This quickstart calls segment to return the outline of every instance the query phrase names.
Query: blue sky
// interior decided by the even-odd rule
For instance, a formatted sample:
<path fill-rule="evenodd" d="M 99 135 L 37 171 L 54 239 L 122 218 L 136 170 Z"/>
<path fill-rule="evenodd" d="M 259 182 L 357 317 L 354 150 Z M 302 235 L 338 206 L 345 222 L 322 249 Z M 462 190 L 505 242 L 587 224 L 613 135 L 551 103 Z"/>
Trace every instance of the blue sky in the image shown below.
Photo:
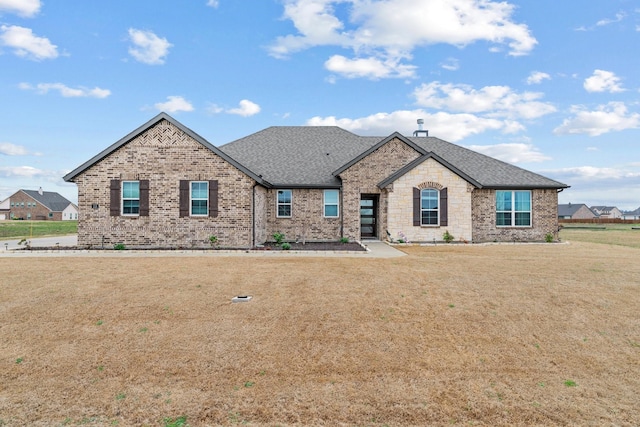
<path fill-rule="evenodd" d="M 0 201 L 22 188 L 55 191 L 76 202 L 77 189 L 61 177 L 164 110 L 217 146 L 274 125 L 338 125 L 357 134 L 386 136 L 395 131 L 411 136 L 420 117 L 431 134 L 566 183 L 572 187 L 560 193 L 560 202 L 615 206 L 628 210 L 640 207 L 640 2 L 628 0 L 524 0 L 500 2 L 485 0 L 299 0 L 79 1 L 0 0 Z"/>

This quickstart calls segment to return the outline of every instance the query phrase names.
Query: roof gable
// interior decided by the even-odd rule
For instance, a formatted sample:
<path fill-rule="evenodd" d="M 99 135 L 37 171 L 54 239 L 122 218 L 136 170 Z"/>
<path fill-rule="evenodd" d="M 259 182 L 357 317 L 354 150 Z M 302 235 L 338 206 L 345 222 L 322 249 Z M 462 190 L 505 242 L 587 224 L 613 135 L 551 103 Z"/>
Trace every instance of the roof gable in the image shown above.
<path fill-rule="evenodd" d="M 71 181 L 76 177 L 94 165 L 154 126 L 164 119 L 175 126 L 194 140 L 208 149 L 256 181 L 268 186 L 270 184 L 250 170 L 210 143 L 205 139 L 167 114 L 162 112 L 125 136 L 63 177 L 64 181 Z"/>
<path fill-rule="evenodd" d="M 398 132 L 394 132 L 374 145 L 333 172 L 333 176 L 337 176 L 349 168 L 394 139 L 398 139 L 412 148 L 419 153 L 423 155 L 428 154 L 424 149 L 402 135 Z"/>
<path fill-rule="evenodd" d="M 29 190 L 19 190 L 26 194 L 37 202 L 46 207 L 51 211 L 56 212 L 62 212 L 65 208 L 71 204 L 71 202 L 58 193 L 54 192 Z"/>
<path fill-rule="evenodd" d="M 429 152 L 419 157 L 411 162 L 379 183 L 378 187 L 382 189 L 395 181 L 402 176 L 409 172 L 428 159 L 432 159 L 473 185 L 482 189 L 482 185 L 472 178 L 432 152 Z"/>

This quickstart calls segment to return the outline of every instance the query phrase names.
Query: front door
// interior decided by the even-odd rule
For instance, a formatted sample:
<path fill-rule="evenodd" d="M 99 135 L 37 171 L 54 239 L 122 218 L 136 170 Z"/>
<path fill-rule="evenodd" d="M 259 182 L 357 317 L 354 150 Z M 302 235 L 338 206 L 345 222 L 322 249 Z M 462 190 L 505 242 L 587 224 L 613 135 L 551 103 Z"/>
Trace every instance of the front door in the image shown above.
<path fill-rule="evenodd" d="M 360 219 L 361 239 L 371 239 L 377 237 L 376 227 L 377 219 L 377 205 L 378 195 L 361 195 L 360 206 Z"/>

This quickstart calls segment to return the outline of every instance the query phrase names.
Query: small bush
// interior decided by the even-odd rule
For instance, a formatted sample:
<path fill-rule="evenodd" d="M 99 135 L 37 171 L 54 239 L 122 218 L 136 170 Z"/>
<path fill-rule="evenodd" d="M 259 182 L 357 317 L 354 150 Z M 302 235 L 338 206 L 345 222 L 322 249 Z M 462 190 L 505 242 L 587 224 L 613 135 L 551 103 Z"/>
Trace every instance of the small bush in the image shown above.
<path fill-rule="evenodd" d="M 285 242 L 281 244 L 281 248 L 284 250 L 288 250 L 291 249 L 291 245 L 289 243 Z"/>
<path fill-rule="evenodd" d="M 278 246 L 282 245 L 284 240 L 285 236 L 283 233 L 277 232 L 272 235 L 272 236 Z"/>
<path fill-rule="evenodd" d="M 552 243 L 554 239 L 554 237 L 552 233 L 547 233 L 545 236 L 545 241 L 548 243 Z"/>
<path fill-rule="evenodd" d="M 217 245 L 218 241 L 218 240 L 217 236 L 213 235 L 212 234 L 209 238 L 209 242 L 212 247 L 215 247 Z"/>
<path fill-rule="evenodd" d="M 443 235 L 443 240 L 447 243 L 449 243 L 454 240 L 454 236 L 449 233 L 446 229 Z"/>
<path fill-rule="evenodd" d="M 126 246 L 122 243 L 116 243 L 118 244 L 114 244 L 114 250 L 125 250 L 126 248 Z"/>
<path fill-rule="evenodd" d="M 346 237 L 342 237 L 340 240 L 340 242 L 344 244 L 344 243 L 348 243 L 349 241 L 350 240 Z"/>

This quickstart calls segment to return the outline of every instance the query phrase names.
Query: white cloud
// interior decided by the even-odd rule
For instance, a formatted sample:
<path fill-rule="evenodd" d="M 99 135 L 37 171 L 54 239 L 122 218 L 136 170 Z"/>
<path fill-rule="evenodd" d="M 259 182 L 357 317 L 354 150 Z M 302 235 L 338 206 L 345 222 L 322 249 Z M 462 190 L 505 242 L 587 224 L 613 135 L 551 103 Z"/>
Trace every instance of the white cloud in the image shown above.
<path fill-rule="evenodd" d="M 587 134 L 591 136 L 595 136 L 614 131 L 620 131 L 628 129 L 634 129 L 640 127 L 640 114 L 636 113 L 629 113 L 624 103 L 618 102 L 611 102 L 604 105 L 600 105 L 596 111 L 587 111 L 583 106 L 572 106 L 573 117 L 564 120 L 562 124 L 553 130 L 554 134 Z"/>
<path fill-rule="evenodd" d="M 359 59 L 362 55 L 378 58 L 380 64 L 389 61 L 399 64 L 401 59 L 408 58 L 415 48 L 435 44 L 449 44 L 461 47 L 480 41 L 509 46 L 509 55 L 518 56 L 528 54 L 537 43 L 526 25 L 513 22 L 512 15 L 514 7 L 508 3 L 485 0 L 436 0 L 421 2 L 412 0 L 363 1 L 359 0 L 285 0 L 284 19 L 291 20 L 298 33 L 278 37 L 269 49 L 271 55 L 278 58 L 286 57 L 296 52 L 317 46 L 338 46 L 354 50 L 356 58 L 351 60 L 342 59 L 341 63 L 353 77 L 360 72 L 353 73 L 355 66 L 368 66 Z M 341 6 L 340 11 L 347 10 L 348 16 L 340 16 L 336 11 L 336 6 Z M 398 73 L 388 73 L 385 77 L 396 77 Z M 371 73 L 362 73 L 366 77 L 370 77 Z"/>
<path fill-rule="evenodd" d="M 348 78 L 358 78 L 363 77 L 375 80 L 382 78 L 410 78 L 415 76 L 415 70 L 417 67 L 411 65 L 399 64 L 399 59 L 393 59 L 383 60 L 376 57 L 349 59 L 341 55 L 334 55 L 325 62 L 325 68 L 330 71 L 344 76 Z"/>
<path fill-rule="evenodd" d="M 217 8 L 219 5 L 219 1 L 217 0 L 208 0 L 207 2 L 207 6 L 214 7 L 212 8 Z"/>
<path fill-rule="evenodd" d="M 161 103 L 157 103 L 153 106 L 157 109 L 164 112 L 173 113 L 181 111 L 189 112 L 194 110 L 194 108 L 190 102 L 180 96 L 167 96 L 167 102 Z"/>
<path fill-rule="evenodd" d="M 14 13 L 24 17 L 31 17 L 37 14 L 41 8 L 41 4 L 40 0 L 0 0 L 0 12 L 6 11 L 10 13 Z"/>
<path fill-rule="evenodd" d="M 415 89 L 413 94 L 419 106 L 441 110 L 445 109 L 450 111 L 466 113 L 482 113 L 490 117 L 501 117 L 534 119 L 556 111 L 556 108 L 551 104 L 538 101 L 544 95 L 536 92 L 529 92 L 517 93 L 507 86 L 487 86 L 477 90 L 466 84 L 441 84 L 438 80 L 427 84 L 423 84 Z"/>
<path fill-rule="evenodd" d="M 626 16 L 626 13 L 622 12 L 618 12 L 613 19 L 611 18 L 606 18 L 601 20 L 596 23 L 596 26 L 605 26 L 614 23 L 622 21 Z"/>
<path fill-rule="evenodd" d="M 103 98 L 109 97 L 112 91 L 96 87 L 92 89 L 83 87 L 71 88 L 61 83 L 40 83 L 35 86 L 27 83 L 20 83 L 18 88 L 25 90 L 34 90 L 40 94 L 46 94 L 50 91 L 57 91 L 64 97 L 80 97 Z"/>
<path fill-rule="evenodd" d="M 481 117 L 471 114 L 453 114 L 442 112 L 432 114 L 420 109 L 418 110 L 402 110 L 389 113 L 379 113 L 357 119 L 329 117 L 314 117 L 308 120 L 306 124 L 312 126 L 337 126 L 364 135 L 387 135 L 397 131 L 405 135 L 412 135 L 413 131 L 417 129 L 416 119 L 423 118 L 430 135 L 454 142 L 461 140 L 472 135 L 476 135 L 489 131 L 500 131 L 504 133 L 510 133 L 521 128 L 509 121 Z"/>
<path fill-rule="evenodd" d="M 525 82 L 529 85 L 535 84 L 539 84 L 544 80 L 551 79 L 551 76 L 547 73 L 537 71 L 533 71 L 529 76 Z"/>
<path fill-rule="evenodd" d="M 30 153 L 24 147 L 17 145 L 9 143 L 0 143 L 0 154 L 10 156 L 14 156 L 27 155 Z"/>
<path fill-rule="evenodd" d="M 261 111 L 261 107 L 257 104 L 251 101 L 245 99 L 239 102 L 239 107 L 237 108 L 227 110 L 227 113 L 232 114 L 239 115 L 244 117 L 248 117 L 257 114 Z"/>
<path fill-rule="evenodd" d="M 172 44 L 168 42 L 166 38 L 159 37 L 151 31 L 147 31 L 130 28 L 128 31 L 130 40 L 135 45 L 129 48 L 129 53 L 138 61 L 146 64 L 153 65 L 164 64 L 167 55 Z"/>
<path fill-rule="evenodd" d="M 593 75 L 585 80 L 583 86 L 589 92 L 607 92 L 611 93 L 622 92 L 624 91 L 620 84 L 620 78 L 616 76 L 613 72 L 596 69 Z"/>
<path fill-rule="evenodd" d="M 551 158 L 543 154 L 533 144 L 515 143 L 503 143 L 505 144 L 487 145 L 476 145 L 466 146 L 470 149 L 500 160 L 511 163 L 517 163 L 540 162 L 548 160 L 551 160 Z"/>
<path fill-rule="evenodd" d="M 447 60 L 441 64 L 441 67 L 449 71 L 455 71 L 459 69 L 460 68 L 459 61 L 458 59 L 454 58 L 447 58 Z"/>
<path fill-rule="evenodd" d="M 0 167 L 0 176 L 11 177 L 24 177 L 45 176 L 49 175 L 44 171 L 28 166 L 11 166 L 9 167 Z"/>
<path fill-rule="evenodd" d="M 2 25 L 0 28 L 0 45 L 12 48 L 17 56 L 38 61 L 45 59 L 55 59 L 58 55 L 57 46 L 52 44 L 47 38 L 35 36 L 31 29 L 18 26 L 10 26 Z"/>

